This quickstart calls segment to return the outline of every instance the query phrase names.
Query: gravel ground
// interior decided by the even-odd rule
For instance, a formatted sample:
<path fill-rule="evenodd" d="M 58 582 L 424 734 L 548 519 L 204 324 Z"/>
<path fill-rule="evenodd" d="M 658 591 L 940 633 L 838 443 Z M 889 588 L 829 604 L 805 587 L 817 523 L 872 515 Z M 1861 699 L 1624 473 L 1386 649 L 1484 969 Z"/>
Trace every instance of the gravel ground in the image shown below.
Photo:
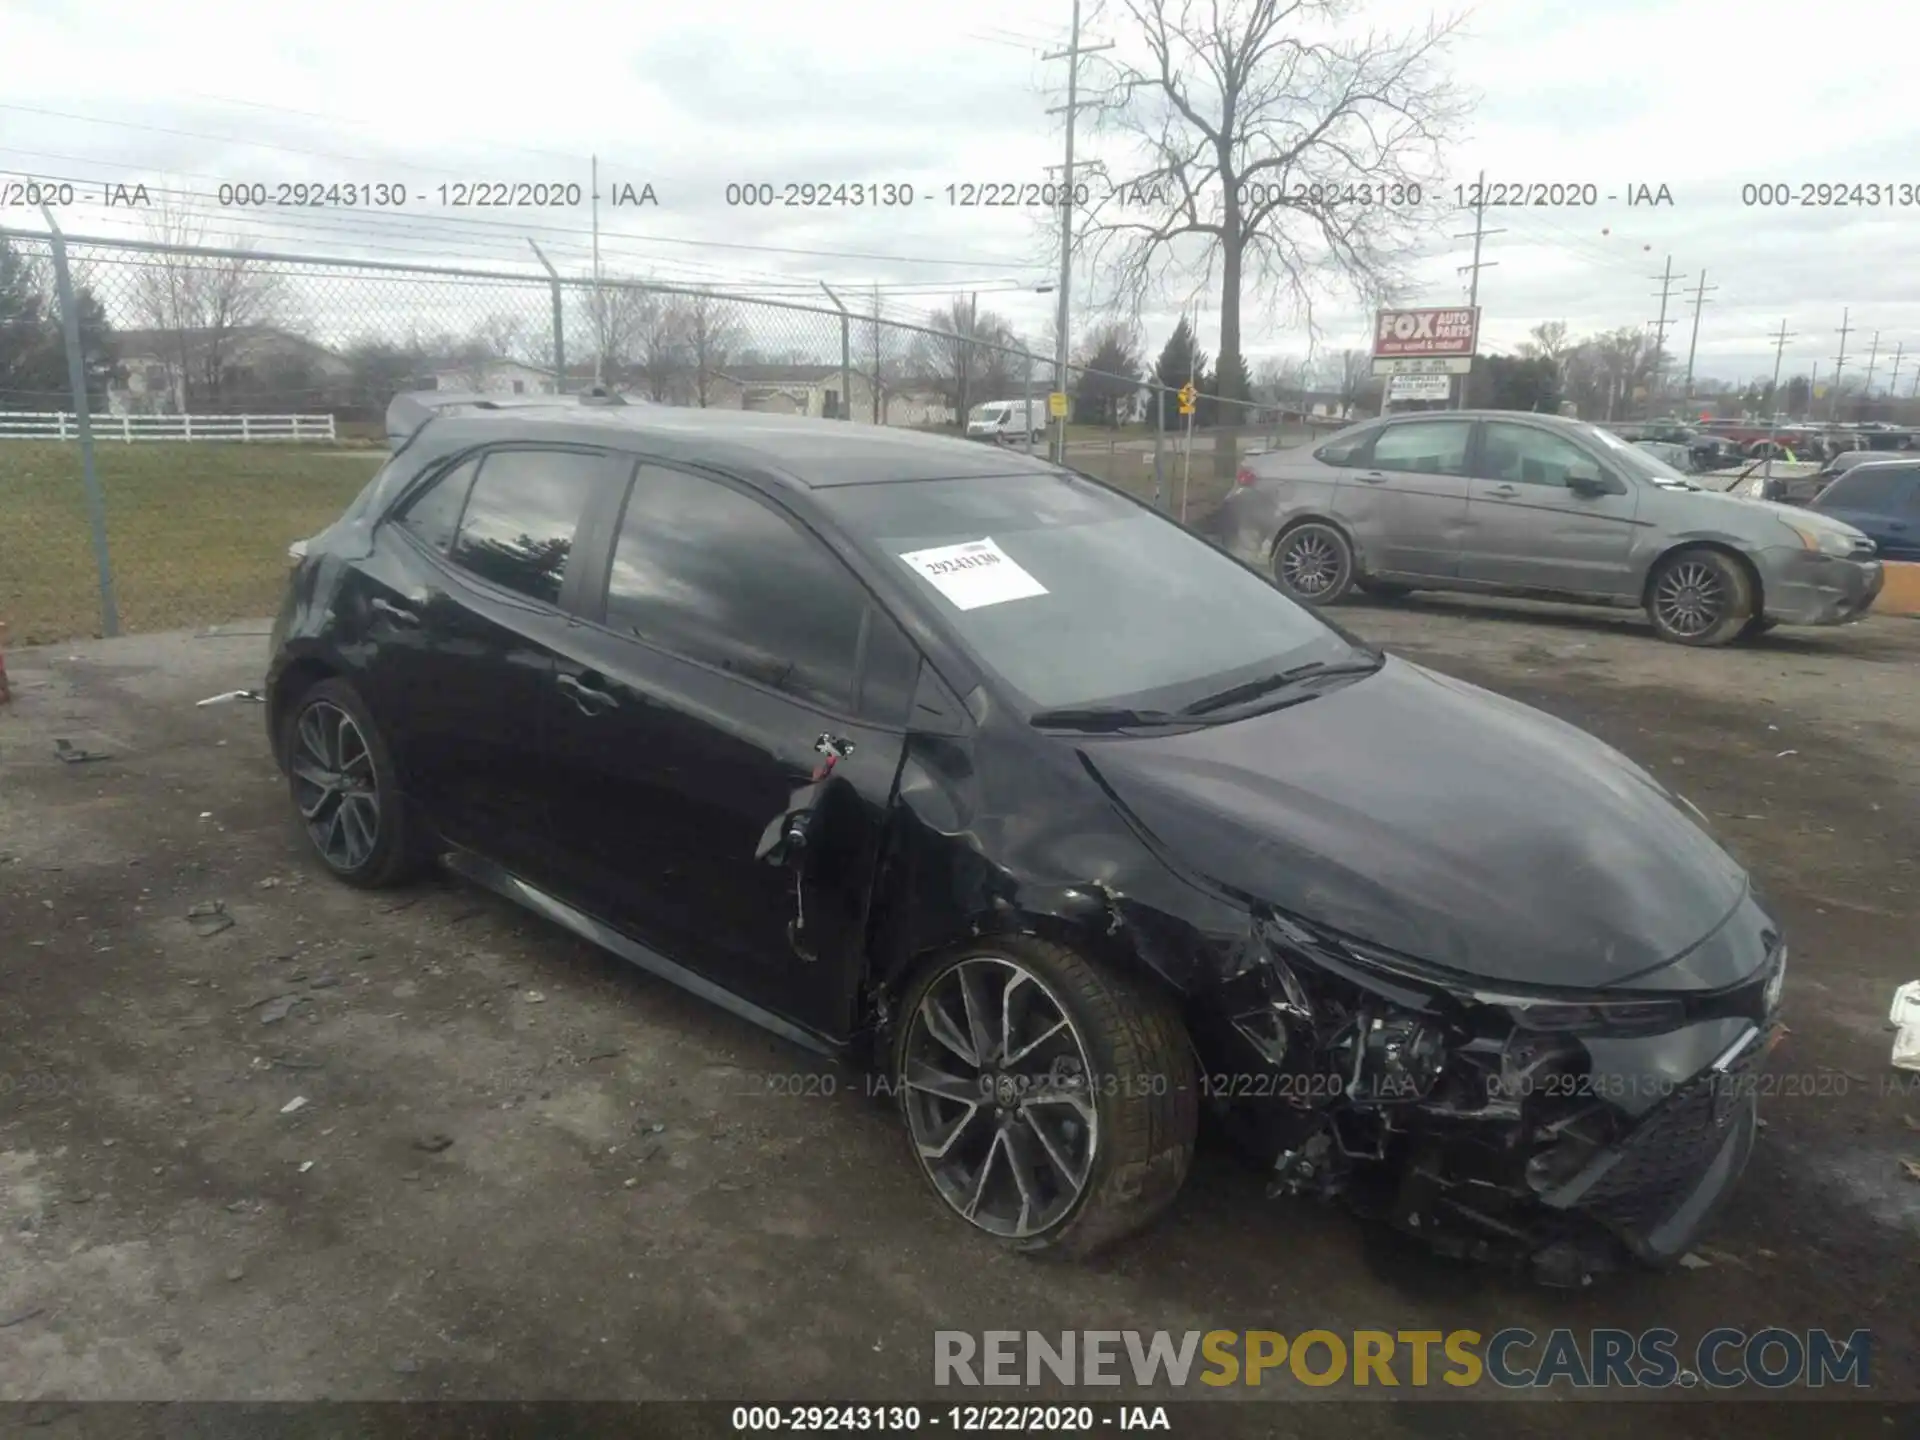
<path fill-rule="evenodd" d="M 1887 1003 L 1896 984 L 1919 974 L 1920 623 L 1889 618 L 1704 654 L 1660 645 L 1632 618 L 1421 597 L 1343 607 L 1343 621 L 1412 659 L 1527 700 L 1599 733 L 1690 796 L 1775 895 L 1795 947 L 1787 1010 L 1753 1171 L 1695 1269 L 1563 1295 L 1408 1250 L 1331 1208 L 1264 1199 L 1260 1178 L 1207 1151 L 1172 1215 L 1147 1236 L 1090 1265 L 1043 1264 L 1004 1253 L 946 1220 L 911 1169 L 889 1107 L 834 1070 L 484 894 L 447 882 L 374 897 L 329 882 L 306 857 L 251 704 L 195 707 L 197 698 L 259 681 L 265 624 L 11 653 L 15 698 L 0 728 L 0 1399 L 927 1398 L 935 1329 L 1554 1328 L 1871 1327 L 1874 1402 L 1920 1400 L 1914 1353 L 1920 1186 L 1899 1164 L 1920 1152 L 1920 1090 L 1888 1067 Z M 1869 1402 L 1834 1411 L 1734 1404 L 1561 1405 L 1550 1423 L 1565 1436 L 1894 1433 L 1913 1419 Z M 1321 1413 L 1344 1434 L 1538 1434 L 1532 1407 L 1345 1404 Z M 1313 1412 L 1221 1403 L 1200 1433 L 1295 1431 Z M 111 758 L 60 764 L 55 738 Z M 1288 1380 L 1265 1399 L 1329 1399 Z"/>

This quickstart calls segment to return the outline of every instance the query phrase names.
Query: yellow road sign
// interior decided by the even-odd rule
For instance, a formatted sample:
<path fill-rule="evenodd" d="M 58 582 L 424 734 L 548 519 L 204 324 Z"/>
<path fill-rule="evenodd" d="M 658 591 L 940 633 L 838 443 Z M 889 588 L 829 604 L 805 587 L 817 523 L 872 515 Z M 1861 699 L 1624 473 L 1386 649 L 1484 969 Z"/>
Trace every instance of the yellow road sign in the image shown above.
<path fill-rule="evenodd" d="M 1068 413 L 1068 397 L 1066 393 L 1056 391 L 1050 393 L 1048 403 L 1050 416 L 1056 419 L 1065 418 Z"/>
<path fill-rule="evenodd" d="M 1193 414 L 1195 410 L 1196 391 L 1194 385 L 1190 382 L 1181 388 L 1178 395 L 1180 413 L 1184 415 Z"/>

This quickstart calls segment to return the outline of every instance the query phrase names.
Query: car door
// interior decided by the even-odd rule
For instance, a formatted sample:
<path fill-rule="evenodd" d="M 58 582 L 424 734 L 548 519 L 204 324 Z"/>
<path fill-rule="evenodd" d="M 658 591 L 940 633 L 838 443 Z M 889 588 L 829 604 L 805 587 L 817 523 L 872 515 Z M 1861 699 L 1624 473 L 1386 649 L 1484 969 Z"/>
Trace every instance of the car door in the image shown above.
<path fill-rule="evenodd" d="M 560 601 L 578 581 L 571 558 L 581 521 L 601 487 L 614 483 L 605 452 L 557 447 L 498 446 L 465 457 L 409 496 L 375 540 L 377 563 L 362 566 L 368 637 L 376 657 L 369 667 L 369 687 L 406 791 L 448 841 L 480 852 L 533 879 L 551 874 L 552 852 L 544 822 L 539 724 L 546 694 L 570 620 Z"/>
<path fill-rule="evenodd" d="M 1419 578 L 1455 577 L 1468 505 L 1468 452 L 1473 422 L 1464 418 L 1391 420 L 1375 434 L 1371 446 L 1344 469 L 1335 497 L 1336 515 L 1352 533 L 1367 572 Z"/>
<path fill-rule="evenodd" d="M 1920 466 L 1874 462 L 1855 467 L 1834 481 L 1811 505 L 1814 510 L 1857 528 L 1874 540 L 1881 559 L 1896 561 L 1920 560 Z"/>
<path fill-rule="evenodd" d="M 1568 437 L 1523 421 L 1484 420 L 1475 454 L 1461 565 L 1462 579 L 1504 587 L 1599 596 L 1621 596 L 1633 590 L 1629 566 L 1639 489 Z M 1597 477 L 1605 489 L 1597 493 L 1573 487 L 1568 479 L 1582 474 Z"/>
<path fill-rule="evenodd" d="M 568 859 L 568 888 L 579 907 L 748 1001 L 823 1034 L 843 1035 L 851 1017 L 872 876 L 901 761 L 905 719 L 921 660 L 840 557 L 794 516 L 747 487 L 691 471 L 643 461 L 634 471 L 600 575 L 545 692 L 551 826 Z M 783 817 L 803 807 L 812 815 L 804 846 L 762 853 Z"/>

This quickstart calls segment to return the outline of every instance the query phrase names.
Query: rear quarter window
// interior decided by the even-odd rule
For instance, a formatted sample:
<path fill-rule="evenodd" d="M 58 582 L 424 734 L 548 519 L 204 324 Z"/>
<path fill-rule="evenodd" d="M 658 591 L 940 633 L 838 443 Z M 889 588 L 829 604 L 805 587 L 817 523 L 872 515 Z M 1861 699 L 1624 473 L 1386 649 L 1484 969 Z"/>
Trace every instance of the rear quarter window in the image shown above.
<path fill-rule="evenodd" d="M 1357 432 L 1336 436 L 1312 452 L 1314 458 L 1324 463 L 1336 465 L 1352 464 L 1378 433 L 1376 428 L 1368 428 Z"/>

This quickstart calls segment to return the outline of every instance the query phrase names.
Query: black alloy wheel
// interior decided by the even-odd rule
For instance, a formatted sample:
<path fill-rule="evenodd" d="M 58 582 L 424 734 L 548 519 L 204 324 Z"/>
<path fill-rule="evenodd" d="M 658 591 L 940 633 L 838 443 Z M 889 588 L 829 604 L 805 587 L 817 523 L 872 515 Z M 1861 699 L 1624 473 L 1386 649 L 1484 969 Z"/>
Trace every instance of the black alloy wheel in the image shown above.
<path fill-rule="evenodd" d="M 1355 565 L 1352 550 L 1345 536 L 1333 525 L 1311 520 L 1291 528 L 1279 537 L 1274 550 L 1273 570 L 1280 587 L 1293 598 L 1316 605 L 1332 603 L 1340 599 L 1353 587 Z"/>

